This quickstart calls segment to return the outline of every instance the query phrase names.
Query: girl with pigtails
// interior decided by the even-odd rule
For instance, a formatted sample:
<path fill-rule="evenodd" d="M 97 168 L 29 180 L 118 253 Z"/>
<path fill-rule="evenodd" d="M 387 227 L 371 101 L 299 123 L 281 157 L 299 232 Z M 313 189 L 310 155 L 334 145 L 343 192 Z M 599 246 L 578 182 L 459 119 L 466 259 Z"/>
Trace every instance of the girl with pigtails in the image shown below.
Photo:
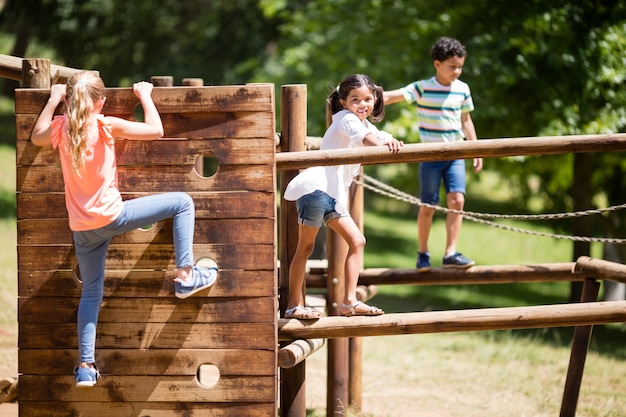
<path fill-rule="evenodd" d="M 359 174 L 360 164 L 343 165 L 310 167 L 298 174 L 287 186 L 284 197 L 287 201 L 295 201 L 298 212 L 298 241 L 295 253 L 289 269 L 289 299 L 284 318 L 309 319 L 316 319 L 322 316 L 317 310 L 305 306 L 302 291 L 305 277 L 306 263 L 313 250 L 316 236 L 321 226 L 325 224 L 340 235 L 349 244 L 345 264 L 345 292 L 340 314 L 346 316 L 369 316 L 385 314 L 380 308 L 368 305 L 357 300 L 356 293 L 357 282 L 363 258 L 365 238 L 349 214 L 348 208 L 349 188 L 354 177 Z M 387 146 L 389 151 L 396 152 L 403 146 L 403 142 L 394 139 L 391 135 L 376 128 L 368 119 L 378 123 L 384 116 L 383 90 L 366 75 L 354 74 L 345 78 L 327 99 L 327 105 L 332 114 L 332 121 L 323 138 L 320 149 L 324 150 L 368 146 Z"/>

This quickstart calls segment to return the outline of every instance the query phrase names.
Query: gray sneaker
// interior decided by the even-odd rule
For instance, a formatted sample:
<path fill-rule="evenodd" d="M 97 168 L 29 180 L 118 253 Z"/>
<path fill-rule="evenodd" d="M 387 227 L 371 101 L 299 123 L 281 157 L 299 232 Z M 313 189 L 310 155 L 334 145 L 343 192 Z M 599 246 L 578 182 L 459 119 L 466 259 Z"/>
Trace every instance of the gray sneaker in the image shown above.
<path fill-rule="evenodd" d="M 85 366 L 78 366 L 74 368 L 74 372 L 76 381 L 76 388 L 89 388 L 94 386 L 100 378 L 100 374 L 94 363 L 93 363 L 93 367 Z"/>
<path fill-rule="evenodd" d="M 208 268 L 197 266 L 192 267 L 192 278 L 190 283 L 175 282 L 175 293 L 176 297 L 183 299 L 187 298 L 201 291 L 207 290 L 212 287 L 216 280 L 218 272 L 218 268 Z"/>
<path fill-rule="evenodd" d="M 448 256 L 443 257 L 443 268 L 452 268 L 463 269 L 468 268 L 476 264 L 474 261 L 467 258 L 459 252 L 456 252 Z"/>

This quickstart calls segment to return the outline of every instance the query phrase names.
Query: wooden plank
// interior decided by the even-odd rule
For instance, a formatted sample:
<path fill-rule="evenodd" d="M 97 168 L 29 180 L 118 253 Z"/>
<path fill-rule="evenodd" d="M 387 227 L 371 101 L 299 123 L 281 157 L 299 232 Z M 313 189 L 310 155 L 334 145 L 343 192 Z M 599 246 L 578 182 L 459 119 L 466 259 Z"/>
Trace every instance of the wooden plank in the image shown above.
<path fill-rule="evenodd" d="M 196 220 L 202 219 L 259 218 L 276 218 L 275 193 L 265 192 L 250 192 L 240 191 L 238 192 L 194 192 L 188 193 L 194 200 Z M 30 219 L 46 219 L 58 218 L 67 219 L 67 211 L 65 207 L 65 193 L 17 193 L 17 220 Z M 151 193 L 122 193 L 123 200 L 130 199 L 153 194 Z"/>
<path fill-rule="evenodd" d="M 338 338 L 408 334 L 494 330 L 563 327 L 626 322 L 626 301 L 615 301 L 611 302 L 590 302 L 586 303 L 497 308 L 389 314 L 372 317 L 323 317 L 311 323 L 304 324 L 297 320 L 279 319 L 279 340 L 289 340 L 319 338 Z"/>
<path fill-rule="evenodd" d="M 166 323 L 119 323 L 102 323 L 98 325 L 96 345 L 97 349 L 105 348 L 114 349 L 201 349 L 209 346 L 214 349 L 255 349 L 276 350 L 276 327 L 274 323 L 216 323 L 212 324 L 188 322 Z M 77 346 L 76 323 L 20 323 L 20 329 L 18 337 L 18 349 L 55 349 L 64 348 L 71 349 Z M 269 321 L 274 318 L 268 317 Z"/>
<path fill-rule="evenodd" d="M 104 285 L 104 297 L 163 297 L 170 298 L 174 297 L 173 271 L 107 270 Z M 235 295 L 242 297 L 251 297 L 276 296 L 277 287 L 275 274 L 273 270 L 258 271 L 252 270 L 238 270 L 220 269 L 217 282 L 211 289 L 209 297 L 231 297 Z M 80 297 L 81 287 L 72 279 L 72 270 L 23 271 L 18 272 L 18 297 L 58 297 L 75 298 Z"/>
<path fill-rule="evenodd" d="M 274 219 L 268 218 L 266 219 L 196 219 L 194 233 L 194 243 L 199 244 L 247 244 L 274 244 Z M 69 228 L 67 219 L 19 220 L 18 222 L 17 244 L 22 245 L 28 245 L 36 242 L 37 245 L 58 244 L 69 244 L 73 243 L 72 232 Z M 149 229 L 139 229 L 116 236 L 112 240 L 112 244 L 167 244 L 173 242 L 172 221 L 168 219 L 151 225 L 146 225 Z"/>
<path fill-rule="evenodd" d="M 116 140 L 116 159 L 119 168 L 129 165 L 143 165 L 149 170 L 162 165 L 194 165 L 199 156 L 204 155 L 217 159 L 220 165 L 267 165 L 273 163 L 275 147 L 274 142 L 264 138 L 258 138 L 258 131 L 255 137 L 247 139 L 238 138 L 198 139 L 162 139 L 151 141 Z M 17 141 L 16 146 L 16 160 L 18 166 L 60 166 L 58 151 L 51 146 L 38 147 L 29 141 Z M 254 148 L 254 152 L 249 151 Z"/>
<path fill-rule="evenodd" d="M 18 242 L 21 393 L 20 416 L 54 414 L 110 415 L 112 410 L 120 410 L 116 415 L 170 415 L 237 416 L 276 415 L 277 375 L 276 293 L 274 223 L 276 215 L 274 154 L 275 150 L 274 85 L 155 89 L 152 95 L 164 122 L 166 134 L 187 140 L 166 139 L 147 142 L 118 141 L 117 150 L 121 188 L 124 198 L 166 191 L 185 191 L 192 195 L 196 206 L 195 255 L 213 257 L 221 268 L 218 281 L 208 296 L 179 300 L 173 297 L 173 246 L 171 242 L 171 221 L 160 222 L 148 230 L 136 231 L 115 238 L 108 252 L 105 291 L 98 328 L 97 357 L 104 379 L 88 393 L 76 390 L 70 370 L 76 360 L 75 316 L 81 289 L 71 276 L 75 255 L 68 227 L 58 155 L 50 148 L 35 148 L 28 140 L 34 121 L 48 98 L 48 90 L 19 92 L 16 102 L 19 225 Z M 132 120 L 138 102 L 130 88 L 107 90 L 107 103 L 103 112 Z M 215 388 L 201 387 L 196 377 L 199 365 L 214 362 L 222 375 Z M 218 172 L 207 180 L 195 174 L 196 159 L 201 154 L 218 160 Z"/>
<path fill-rule="evenodd" d="M 75 402 L 33 401 L 20 401 L 19 407 L 20 417 L 56 417 L 79 416 L 108 416 L 142 417 L 146 416 L 159 417 L 183 416 L 188 417 L 264 417 L 278 415 L 274 403 L 209 403 L 187 402 L 124 402 L 80 401 Z"/>
<path fill-rule="evenodd" d="M 197 244 L 193 246 L 196 259 L 207 256 L 215 260 L 221 269 L 273 270 L 275 265 L 275 245 L 224 244 L 220 245 L 206 244 Z M 176 267 L 175 263 L 173 245 L 167 244 L 135 244 L 131 245 L 110 245 L 107 255 L 106 268 L 116 270 L 140 269 L 151 270 L 173 271 Z M 20 245 L 18 249 L 18 271 L 38 271 L 60 269 L 72 269 L 76 263 L 73 245 L 45 246 L 26 246 Z"/>
<path fill-rule="evenodd" d="M 219 139 L 226 138 L 253 139 L 261 137 L 273 139 L 275 134 L 275 125 L 272 113 L 247 112 L 225 113 L 203 113 L 165 114 L 161 115 L 164 128 L 164 140 L 171 139 L 177 140 L 184 139 Z M 16 119 L 16 135 L 17 143 L 28 143 L 38 114 L 17 114 Z M 124 114 L 121 118 L 128 119 Z M 106 116 L 115 116 L 110 113 Z M 274 145 L 274 139 L 270 142 Z"/>
<path fill-rule="evenodd" d="M 584 256 L 582 256 L 577 259 L 575 266 L 575 270 L 584 274 L 587 276 L 596 276 L 603 279 L 608 279 L 623 283 L 626 283 L 626 265 L 618 263 Z"/>
<path fill-rule="evenodd" d="M 165 137 L 200 139 L 205 138 L 213 138 L 234 137 L 241 138 L 260 137 L 272 137 L 275 133 L 275 122 L 271 113 L 252 112 L 222 113 L 199 112 L 193 113 L 161 114 Z"/>
<path fill-rule="evenodd" d="M 230 322 L 235 323 L 263 323 L 272 322 L 276 313 L 272 298 L 222 298 L 193 297 L 183 300 L 172 298 L 107 298 L 102 302 L 98 323 L 116 323 L 120 322 L 145 323 L 175 323 L 179 322 L 210 323 Z M 19 298 L 18 303 L 18 319 L 20 323 L 75 323 L 79 299 L 73 298 L 52 298 L 36 297 L 34 298 Z"/>
<path fill-rule="evenodd" d="M 5 55 L 0 55 L 0 77 L 18 81 L 23 81 L 23 63 L 25 59 L 20 57 Z M 67 80 L 73 74 L 83 70 L 69 67 L 61 66 L 50 63 L 49 70 L 45 72 L 45 75 L 60 80 Z M 98 74 L 98 71 L 91 70 L 89 71 Z M 40 76 L 44 75 L 40 72 Z"/>
<path fill-rule="evenodd" d="M 274 84 L 251 84 L 237 86 L 177 87 L 155 88 L 152 93 L 152 97 L 160 114 L 173 113 L 224 112 L 263 112 L 274 113 Z M 122 115 L 127 114 L 129 119 L 139 102 L 131 88 L 107 88 L 105 94 L 107 98 L 103 111 L 104 114 Z M 49 89 L 20 89 L 15 89 L 15 114 L 39 114 L 45 105 L 49 96 Z M 59 106 L 58 112 L 62 111 L 63 107 Z"/>
<path fill-rule="evenodd" d="M 276 358 L 275 351 L 252 349 L 247 350 L 239 349 L 205 349 L 98 349 L 96 353 L 98 366 L 103 375 L 125 375 L 130 374 L 139 376 L 148 375 L 162 376 L 167 375 L 183 375 L 192 376 L 197 374 L 199 366 L 203 364 L 213 364 L 217 366 L 221 375 L 227 376 L 236 375 L 267 375 L 268 370 L 274 369 L 276 365 Z M 77 349 L 21 349 L 18 353 L 19 369 L 21 373 L 39 375 L 64 375 L 70 373 L 77 361 Z"/>
<path fill-rule="evenodd" d="M 178 402 L 268 402 L 275 401 L 274 392 L 276 380 L 274 376 L 245 376 L 221 377 L 216 386 L 209 388 L 201 386 L 196 380 L 195 376 L 170 376 L 158 378 L 151 376 L 106 376 L 95 386 L 87 391 L 75 389 L 75 380 L 73 375 L 61 376 L 45 376 L 24 375 L 20 377 L 20 401 L 45 401 L 53 398 L 62 401 L 102 401 L 125 402 L 146 401 L 157 402 L 161 401 Z"/>
<path fill-rule="evenodd" d="M 236 190 L 273 192 L 275 184 L 274 165 L 238 166 L 222 165 L 214 175 L 208 178 L 203 178 L 197 175 L 193 165 L 187 166 L 164 166 L 147 171 L 144 167 L 127 167 L 119 169 L 119 188 L 121 192 L 135 192 L 139 191 L 151 193 L 158 192 L 181 191 L 191 192 L 198 191 L 232 191 Z M 31 166 L 31 167 L 17 167 L 17 192 L 31 192 L 56 193 L 64 191 L 64 185 L 60 166 Z"/>
<path fill-rule="evenodd" d="M 295 170 L 313 166 L 323 166 L 359 163 L 363 165 L 394 163 L 406 163 L 487 157 L 526 156 L 588 152 L 613 152 L 626 150 L 626 132 L 616 134 L 548 136 L 540 137 L 514 138 L 432 143 L 407 144 L 397 152 L 389 152 L 386 148 L 379 147 L 347 148 L 328 150 L 289 152 L 277 153 L 276 162 L 278 170 Z"/>

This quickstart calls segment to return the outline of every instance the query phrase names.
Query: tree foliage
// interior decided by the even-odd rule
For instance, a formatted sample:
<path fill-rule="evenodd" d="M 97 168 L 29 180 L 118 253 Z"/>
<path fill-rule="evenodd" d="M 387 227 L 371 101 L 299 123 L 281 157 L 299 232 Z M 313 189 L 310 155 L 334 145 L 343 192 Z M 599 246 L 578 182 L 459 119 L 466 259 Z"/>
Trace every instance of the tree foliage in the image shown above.
<path fill-rule="evenodd" d="M 469 50 L 462 79 L 470 85 L 476 106 L 473 117 L 480 138 L 493 138 L 619 132 L 626 126 L 626 95 L 622 87 L 626 74 L 626 0 L 527 0 L 523 2 L 488 0 L 434 2 L 423 0 L 165 0 L 158 2 L 147 0 L 8 0 L 0 15 L 0 33 L 15 37 L 13 55 L 24 56 L 33 45 L 48 47 L 64 66 L 99 69 L 108 85 L 122 85 L 154 75 L 203 78 L 207 84 L 228 84 L 250 82 L 274 82 L 277 86 L 298 83 L 308 84 L 308 134 L 321 135 L 325 129 L 325 99 L 343 77 L 353 73 L 366 73 L 386 89 L 397 88 L 415 80 L 430 77 L 434 72 L 429 53 L 430 45 L 441 35 L 457 37 Z M 575 167 L 582 159 L 569 155 L 486 160 L 486 168 L 498 171 L 516 187 L 519 204 L 540 199 L 544 211 L 572 210 L 577 204 L 573 197 Z M 598 206 L 623 203 L 626 163 L 621 154 L 592 154 L 588 201 Z M 388 108 L 384 127 L 409 143 L 418 140 L 413 109 L 399 104 Z M 398 167 L 392 172 L 386 167 L 375 167 L 406 191 L 413 192 L 417 182 L 413 168 Z M 617 213 L 596 224 L 613 235 L 626 235 L 626 227 Z"/>
<path fill-rule="evenodd" d="M 16 33 L 16 46 L 11 53 L 18 56 L 28 56 L 27 46 L 35 44 L 47 46 L 61 62 L 54 63 L 78 68 L 97 69 L 108 85 L 122 85 L 154 75 L 173 75 L 178 83 L 184 77 L 202 77 L 207 85 L 244 83 L 250 79 L 252 71 L 263 62 L 268 50 L 277 39 L 276 20 L 264 17 L 255 2 L 243 0 L 167 0 L 156 2 L 149 0 L 17 0 L 9 0 L 0 16 L 0 30 L 4 33 Z"/>

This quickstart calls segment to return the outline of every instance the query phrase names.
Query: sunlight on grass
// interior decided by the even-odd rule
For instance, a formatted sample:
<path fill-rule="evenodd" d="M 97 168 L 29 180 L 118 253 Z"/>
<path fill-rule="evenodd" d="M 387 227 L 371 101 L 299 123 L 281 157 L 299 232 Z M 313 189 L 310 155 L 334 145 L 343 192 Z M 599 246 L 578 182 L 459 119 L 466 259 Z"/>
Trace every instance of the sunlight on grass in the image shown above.
<path fill-rule="evenodd" d="M 473 417 L 496 416 L 558 416 L 570 354 L 568 346 L 556 347 L 543 343 L 533 335 L 521 337 L 504 332 L 459 333 L 408 335 L 363 338 L 363 378 L 363 413 L 350 414 L 363 417 L 378 416 L 411 417 L 416 416 Z M 624 362 L 590 352 L 578 406 L 578 415 L 589 417 L 622 416 L 626 411 L 626 401 L 618 388 L 619 370 L 624 368 Z M 322 416 L 325 405 L 325 375 L 327 352 L 325 347 L 307 360 L 306 376 L 308 416 Z"/>
<path fill-rule="evenodd" d="M 11 249 L 0 251 L 0 287 L 3 291 L 0 291 L 0 304 L 3 308 L 0 308 L 0 328 L 5 329 L 8 327 L 12 328 L 16 323 L 17 299 L 17 262 L 15 244 Z M 16 241 L 16 224 L 14 219 L 0 219 L 0 236 L 2 236 L 2 240 L 11 243 Z M 0 330 L 0 346 L 2 343 L 2 337 L 4 332 Z M 9 333 L 13 336 L 15 334 L 12 329 Z"/>
<path fill-rule="evenodd" d="M 0 163 L 3 168 L 0 177 L 0 210 L 9 212 L 8 217 L 0 217 L 0 235 L 2 239 L 0 245 L 0 307 L 0 357 L 0 376 L 17 376 L 17 335 L 18 331 L 17 316 L 17 256 L 16 243 L 17 239 L 15 211 L 14 213 L 16 180 L 15 161 L 15 148 L 0 144 Z"/>
<path fill-rule="evenodd" d="M 572 243 L 568 241 L 517 233 L 495 228 L 465 220 L 458 244 L 458 249 L 478 264 L 487 265 L 544 263 L 571 262 Z M 365 267 L 392 267 L 405 268 L 414 267 L 417 249 L 416 219 L 395 218 L 387 217 L 378 213 L 367 212 L 365 216 L 365 234 L 368 239 L 365 261 Z M 445 233 L 445 217 L 437 214 L 433 223 L 429 245 L 433 266 L 441 266 L 441 259 L 444 255 L 446 234 Z M 537 225 L 508 221 L 507 224 L 527 230 L 549 233 L 550 229 Z M 411 260 L 410 263 L 398 264 L 399 252 Z M 383 239 L 383 245 L 372 244 L 373 239 Z"/>
<path fill-rule="evenodd" d="M 0 144 L 0 162 L 2 165 L 0 179 L 0 191 L 4 193 L 8 196 L 12 195 L 12 197 L 5 197 L 15 199 L 16 176 L 15 167 L 15 147 Z"/>

